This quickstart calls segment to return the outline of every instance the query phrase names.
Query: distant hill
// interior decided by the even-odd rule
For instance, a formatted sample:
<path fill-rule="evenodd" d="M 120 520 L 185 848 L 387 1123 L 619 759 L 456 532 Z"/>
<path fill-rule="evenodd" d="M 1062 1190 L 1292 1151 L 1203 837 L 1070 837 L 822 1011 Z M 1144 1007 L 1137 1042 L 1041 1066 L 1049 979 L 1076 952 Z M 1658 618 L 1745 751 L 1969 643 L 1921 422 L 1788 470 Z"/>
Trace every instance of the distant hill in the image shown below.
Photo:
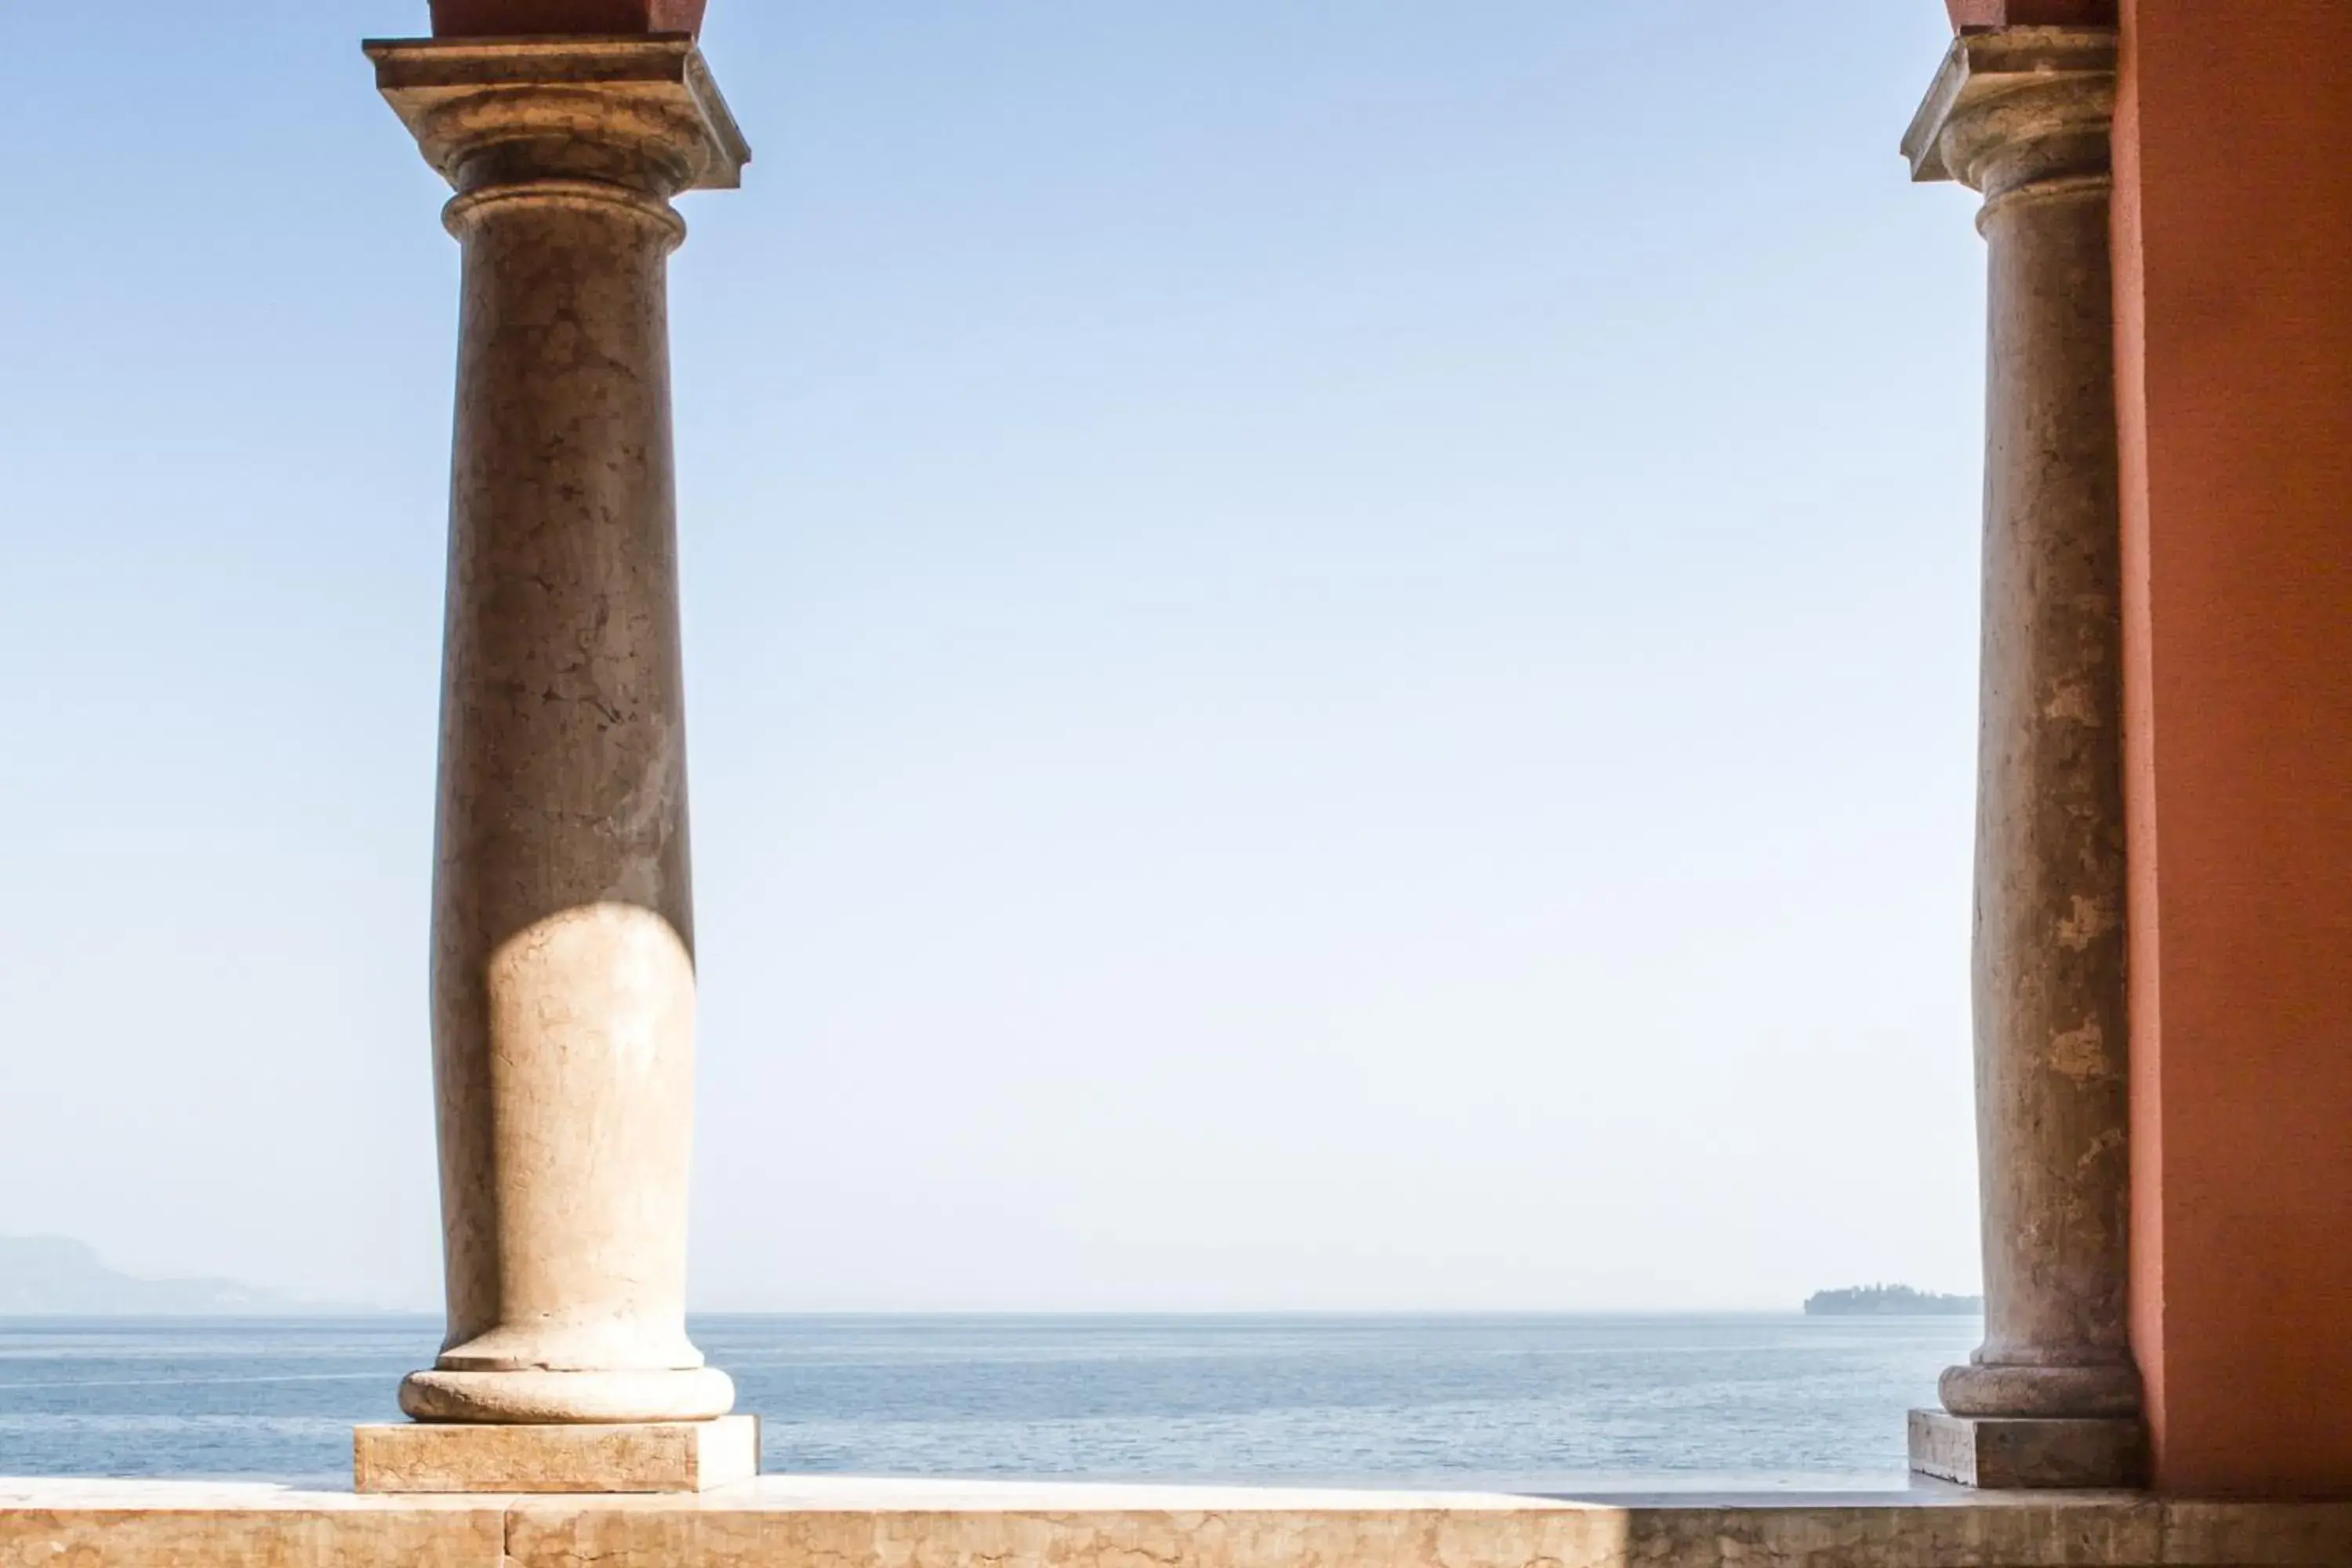
<path fill-rule="evenodd" d="M 1981 1296 L 1944 1295 L 1919 1291 L 1906 1286 L 1874 1285 L 1819 1291 L 1805 1300 L 1803 1310 L 1808 1315 L 1879 1316 L 1884 1315 L 1978 1315 L 1984 1310 Z"/>
<path fill-rule="evenodd" d="M 278 1294 L 220 1279 L 156 1280 L 135 1278 L 113 1270 L 86 1244 L 62 1237 L 0 1237 L 0 1316 L 268 1315 L 303 1311 L 306 1305 Z"/>

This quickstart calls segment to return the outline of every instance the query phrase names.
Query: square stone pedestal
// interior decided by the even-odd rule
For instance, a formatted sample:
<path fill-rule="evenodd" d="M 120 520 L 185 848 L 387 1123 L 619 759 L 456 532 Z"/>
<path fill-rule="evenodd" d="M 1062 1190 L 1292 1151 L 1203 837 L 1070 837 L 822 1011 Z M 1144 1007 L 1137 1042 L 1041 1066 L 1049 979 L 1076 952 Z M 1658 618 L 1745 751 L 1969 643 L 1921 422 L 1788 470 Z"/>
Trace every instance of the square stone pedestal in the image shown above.
<path fill-rule="evenodd" d="M 1913 1409 L 1909 1416 L 1909 1465 L 1914 1472 L 1974 1488 L 2015 1489 L 2136 1488 L 2145 1483 L 2147 1464 L 2146 1431 L 2140 1421 L 2128 1419 L 1966 1417 L 1937 1410 Z"/>
<path fill-rule="evenodd" d="M 705 1422 L 549 1426 L 411 1423 L 362 1426 L 354 1430 L 354 1483 L 359 1493 L 501 1493 L 537 1494 L 697 1493 L 750 1479 L 759 1473 L 760 1425 L 754 1415 L 733 1415 Z"/>

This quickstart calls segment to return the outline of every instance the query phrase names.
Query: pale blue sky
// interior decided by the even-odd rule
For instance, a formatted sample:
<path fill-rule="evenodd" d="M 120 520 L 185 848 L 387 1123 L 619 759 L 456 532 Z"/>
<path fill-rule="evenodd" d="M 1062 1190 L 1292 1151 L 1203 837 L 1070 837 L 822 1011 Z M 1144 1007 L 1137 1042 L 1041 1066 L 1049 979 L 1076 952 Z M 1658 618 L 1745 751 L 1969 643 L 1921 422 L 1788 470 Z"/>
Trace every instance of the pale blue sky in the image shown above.
<path fill-rule="evenodd" d="M 1831 0 L 1791 26 L 1730 0 L 889 3 L 718 0 L 706 47 L 759 155 L 740 193 L 693 196 L 673 292 L 703 1019 L 695 1297 L 711 1308 L 1786 1307 L 1812 1288 L 1880 1278 L 1972 1289 L 1977 1267 L 1966 1016 L 1983 266 L 1965 192 L 1911 188 L 1893 147 L 1946 39 L 1933 0 Z M 75 1234 L 136 1270 L 224 1272 L 324 1296 L 429 1305 L 439 1298 L 423 984 L 456 265 L 435 180 L 372 89 L 358 39 L 420 30 L 408 0 L 121 1 L 12 13 L 0 80 L 14 220 L 0 258 L 0 667 L 8 672 L 0 920 L 0 1231 Z"/>

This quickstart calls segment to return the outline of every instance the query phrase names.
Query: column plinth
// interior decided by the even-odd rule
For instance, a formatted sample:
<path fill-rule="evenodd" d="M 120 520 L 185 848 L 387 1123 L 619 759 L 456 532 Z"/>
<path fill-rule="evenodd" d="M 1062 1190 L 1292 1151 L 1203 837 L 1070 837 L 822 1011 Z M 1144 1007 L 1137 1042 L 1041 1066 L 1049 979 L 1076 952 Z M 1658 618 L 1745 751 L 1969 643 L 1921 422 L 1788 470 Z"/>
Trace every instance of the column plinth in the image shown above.
<path fill-rule="evenodd" d="M 379 87 L 457 192 L 444 219 L 464 250 L 432 942 L 434 1045 L 448 1323 L 437 1363 L 405 1380 L 400 1405 L 416 1421 L 499 1426 L 495 1482 L 530 1475 L 520 1427 L 708 1422 L 732 1408 L 733 1386 L 689 1342 L 684 1315 L 695 991 L 667 326 L 667 258 L 685 235 L 669 198 L 689 188 L 733 185 L 748 153 L 690 39 L 669 37 L 373 42 Z M 469 1449 L 445 1433 L 430 1447 L 444 1482 Z M 628 1447 L 569 1442 L 562 1464 Z"/>
<path fill-rule="evenodd" d="M 1957 179 L 1985 195 L 1978 226 L 1989 244 L 1989 347 L 1978 810 L 1972 990 L 1987 1336 L 1968 1364 L 1947 1371 L 1938 1389 L 1946 1409 L 1913 1422 L 1914 1468 L 1979 1485 L 2121 1485 L 2136 1479 L 2140 1391 L 2126 1322 L 2128 1181 L 2119 518 L 2109 220 L 2116 39 L 2113 30 L 2021 27 L 1958 38 L 1904 144 L 1918 179 Z"/>

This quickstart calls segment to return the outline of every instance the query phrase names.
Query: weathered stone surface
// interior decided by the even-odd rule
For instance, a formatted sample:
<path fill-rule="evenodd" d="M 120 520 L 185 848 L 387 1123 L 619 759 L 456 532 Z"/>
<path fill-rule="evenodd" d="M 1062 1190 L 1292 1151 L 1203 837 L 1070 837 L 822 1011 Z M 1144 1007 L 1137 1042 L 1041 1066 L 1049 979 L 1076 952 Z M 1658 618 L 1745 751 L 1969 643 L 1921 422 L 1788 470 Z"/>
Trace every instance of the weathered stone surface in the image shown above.
<path fill-rule="evenodd" d="M 1972 1488 L 2019 1489 L 2130 1488 L 2144 1484 L 2148 1468 L 2146 1428 L 2137 1418 L 2035 1418 L 1963 1416 L 1942 1411 L 1913 1410 L 1908 1423 L 1910 1468 L 1922 1474 Z"/>
<path fill-rule="evenodd" d="M 1987 196 L 1979 225 L 1990 245 L 1990 323 L 1973 1002 L 1987 1337 L 1968 1365 L 1947 1372 L 1940 1392 L 1948 1410 L 1965 1415 L 2098 1418 L 2136 1416 L 2140 1401 L 2126 1320 L 2128 1195 L 2120 536 L 2109 224 L 2116 41 L 2113 31 L 2034 28 L 1958 38 L 1904 142 L 1918 178 L 1958 178 Z"/>
<path fill-rule="evenodd" d="M 751 153 L 698 47 L 677 37 L 518 40 L 373 40 L 363 47 L 375 67 L 378 89 L 416 139 L 427 162 L 460 189 L 576 179 L 600 181 L 667 198 L 687 189 L 732 188 Z"/>
<path fill-rule="evenodd" d="M 685 232 L 669 199 L 688 187 L 733 185 L 747 151 L 690 40 L 673 38 L 371 43 L 380 88 L 457 193 L 444 217 L 464 251 L 434 911 L 434 1040 L 449 1332 L 436 1364 L 403 1385 L 402 1407 L 418 1419 L 465 1423 L 657 1422 L 708 1419 L 732 1406 L 732 1385 L 688 1342 L 684 1315 L 695 994 L 667 317 L 667 258 Z"/>
<path fill-rule="evenodd" d="M 71 1563 L 89 1568 L 320 1567 L 396 1563 L 476 1568 L 805 1568 L 810 1564 L 921 1564 L 929 1568 L 1718 1568 L 1730 1563 L 1818 1568 L 2342 1568 L 2352 1562 L 2352 1503 L 2188 1502 L 2105 1493 L 1982 1493 L 1939 1487 L 1905 1493 L 1725 1497 L 1536 1496 L 773 1478 L 693 1496 L 468 1500 L 297 1493 L 183 1483 L 0 1482 L 0 1568 Z"/>
<path fill-rule="evenodd" d="M 745 1481 L 759 1473 L 759 1426 L 746 1415 L 701 1422 L 606 1425 L 461 1425 L 418 1423 L 360 1426 L 354 1434 L 354 1481 L 361 1493 L 693 1493 Z"/>

